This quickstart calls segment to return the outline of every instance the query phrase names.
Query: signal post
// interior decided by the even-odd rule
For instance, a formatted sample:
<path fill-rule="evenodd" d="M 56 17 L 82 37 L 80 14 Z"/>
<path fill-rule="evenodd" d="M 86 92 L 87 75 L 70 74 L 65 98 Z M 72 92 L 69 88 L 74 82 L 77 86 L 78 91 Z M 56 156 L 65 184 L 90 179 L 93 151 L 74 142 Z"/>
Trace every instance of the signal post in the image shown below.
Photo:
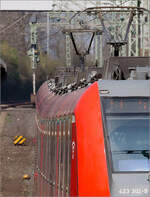
<path fill-rule="evenodd" d="M 36 16 L 34 16 L 31 18 L 30 27 L 30 32 L 31 42 L 31 46 L 28 52 L 28 56 L 29 55 L 31 59 L 32 75 L 32 79 L 33 93 L 31 95 L 31 102 L 33 103 L 35 102 L 36 88 L 36 72 L 37 66 L 40 61 L 39 57 L 39 53 L 37 43 L 37 20 Z"/>

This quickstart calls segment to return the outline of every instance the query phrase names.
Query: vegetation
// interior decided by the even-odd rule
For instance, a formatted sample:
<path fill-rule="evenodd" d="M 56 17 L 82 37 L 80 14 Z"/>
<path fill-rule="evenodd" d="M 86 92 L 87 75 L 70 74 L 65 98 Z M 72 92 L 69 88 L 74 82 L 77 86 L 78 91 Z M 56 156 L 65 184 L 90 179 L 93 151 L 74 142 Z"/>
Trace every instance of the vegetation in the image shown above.
<path fill-rule="evenodd" d="M 28 100 L 30 99 L 30 95 L 32 92 L 32 71 L 31 67 L 30 58 L 26 55 L 20 54 L 18 50 L 15 48 L 9 45 L 8 42 L 2 42 L 0 46 L 1 56 L 2 59 L 6 62 L 8 71 L 7 74 L 7 97 L 8 101 L 14 101 L 18 100 L 19 101 Z M 55 71 L 55 68 L 60 65 L 60 61 L 52 59 L 51 57 L 47 57 L 47 56 L 41 53 L 40 56 L 40 62 L 37 68 L 36 73 L 36 82 L 37 88 L 36 86 L 37 90 L 41 84 L 50 77 L 52 77 Z"/>
<path fill-rule="evenodd" d="M 61 62 L 61 60 L 58 60 L 46 55 L 43 53 L 41 53 L 40 56 L 40 66 L 37 67 L 36 75 L 37 79 L 37 89 L 44 81 L 54 77 L 54 74 L 57 67 L 62 66 L 63 66 Z"/>

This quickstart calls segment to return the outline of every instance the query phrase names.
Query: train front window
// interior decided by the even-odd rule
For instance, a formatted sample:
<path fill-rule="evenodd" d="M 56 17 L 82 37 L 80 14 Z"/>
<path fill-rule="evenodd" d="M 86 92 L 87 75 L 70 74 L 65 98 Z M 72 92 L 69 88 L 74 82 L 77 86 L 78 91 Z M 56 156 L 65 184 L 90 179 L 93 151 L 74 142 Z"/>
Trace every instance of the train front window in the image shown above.
<path fill-rule="evenodd" d="M 111 98 L 107 98 L 103 97 L 102 100 L 103 112 L 105 119 L 104 123 L 105 123 L 106 132 L 108 132 L 108 145 L 110 146 L 112 161 L 113 171 L 116 172 L 139 171 L 150 171 L 150 116 L 149 112 L 150 112 L 149 98 Z"/>

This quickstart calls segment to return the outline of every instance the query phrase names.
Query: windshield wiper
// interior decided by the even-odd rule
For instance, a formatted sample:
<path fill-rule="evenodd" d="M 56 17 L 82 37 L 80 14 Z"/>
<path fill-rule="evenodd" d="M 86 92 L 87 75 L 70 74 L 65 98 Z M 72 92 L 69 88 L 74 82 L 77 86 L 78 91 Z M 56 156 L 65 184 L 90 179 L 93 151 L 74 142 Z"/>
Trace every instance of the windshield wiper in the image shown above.
<path fill-rule="evenodd" d="M 122 154 L 142 154 L 143 156 L 148 158 L 149 160 L 150 156 L 150 150 L 122 150 L 120 151 L 113 151 L 111 152 L 115 153 L 119 154 L 117 153 Z"/>

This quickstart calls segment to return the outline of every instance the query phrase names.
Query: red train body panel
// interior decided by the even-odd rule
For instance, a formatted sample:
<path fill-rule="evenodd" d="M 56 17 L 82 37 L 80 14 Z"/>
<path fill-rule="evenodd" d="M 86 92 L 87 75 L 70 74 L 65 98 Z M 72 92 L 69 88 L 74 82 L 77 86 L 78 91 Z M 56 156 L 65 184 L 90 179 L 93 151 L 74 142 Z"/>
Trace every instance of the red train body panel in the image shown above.
<path fill-rule="evenodd" d="M 149 98 L 150 94 L 149 89 L 149 82 L 140 81 L 133 82 L 130 80 L 119 82 L 120 88 L 115 81 L 99 81 L 85 88 L 61 95 L 56 95 L 48 89 L 47 81 L 44 83 L 38 91 L 36 103 L 37 114 L 36 118 L 37 130 L 37 175 L 35 181 L 38 196 L 88 196 L 111 197 L 128 197 L 132 196 L 147 197 L 150 195 L 150 185 L 148 180 L 149 172 L 149 165 L 150 139 L 150 112 Z M 135 90 L 138 84 L 140 91 Z"/>
<path fill-rule="evenodd" d="M 108 175 L 106 157 L 105 152 L 104 141 L 103 130 L 102 117 L 100 107 L 100 103 L 99 92 L 97 83 L 92 84 L 84 93 L 80 99 L 75 109 L 75 115 L 77 131 L 76 130 L 77 136 L 77 148 L 78 154 L 77 152 L 78 164 L 78 188 L 79 196 L 110 196 Z"/>

